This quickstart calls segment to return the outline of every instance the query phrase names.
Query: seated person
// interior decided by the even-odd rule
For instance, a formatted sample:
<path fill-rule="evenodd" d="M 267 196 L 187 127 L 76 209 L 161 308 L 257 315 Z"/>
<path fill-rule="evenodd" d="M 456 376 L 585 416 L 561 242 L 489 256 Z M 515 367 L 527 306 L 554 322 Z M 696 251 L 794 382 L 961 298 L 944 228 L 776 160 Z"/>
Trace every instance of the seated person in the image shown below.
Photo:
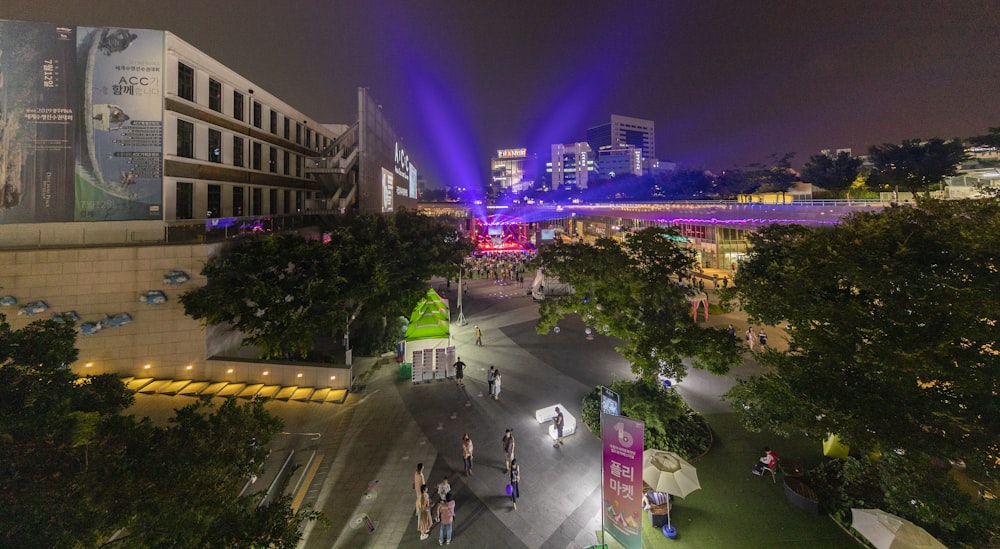
<path fill-rule="evenodd" d="M 765 467 L 772 468 L 778 463 L 778 457 L 769 447 L 765 446 L 763 449 L 765 455 L 759 459 L 758 463 L 755 463 L 753 468 L 752 473 L 759 476 Z"/>
<path fill-rule="evenodd" d="M 672 495 L 664 492 L 652 491 L 653 490 L 645 492 L 642 499 L 643 509 L 650 510 L 655 505 L 667 505 L 667 511 L 671 507 L 670 503 L 672 502 Z"/>

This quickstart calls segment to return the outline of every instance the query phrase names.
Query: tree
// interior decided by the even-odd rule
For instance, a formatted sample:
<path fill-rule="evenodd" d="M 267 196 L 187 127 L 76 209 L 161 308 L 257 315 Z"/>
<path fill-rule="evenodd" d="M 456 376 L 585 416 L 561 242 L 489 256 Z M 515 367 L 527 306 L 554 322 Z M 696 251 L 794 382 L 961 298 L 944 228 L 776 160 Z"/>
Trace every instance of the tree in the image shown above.
<path fill-rule="evenodd" d="M 835 156 L 824 154 L 812 155 L 803 167 L 802 179 L 834 193 L 847 192 L 858 176 L 862 162 L 859 158 L 853 156 L 847 152 L 841 151 Z"/>
<path fill-rule="evenodd" d="M 903 141 L 900 145 L 886 144 L 879 146 L 872 146 L 869 151 L 869 157 L 874 166 L 868 181 L 874 186 L 880 186 L 888 188 L 901 187 L 915 195 L 922 191 L 929 193 L 932 186 L 942 183 L 945 178 L 958 175 L 961 162 L 967 158 L 963 144 L 957 140 L 945 141 L 939 138 L 934 138 L 924 142 L 917 140 Z"/>
<path fill-rule="evenodd" d="M 1000 202 L 986 201 L 921 201 L 917 207 L 892 207 L 880 213 L 855 214 L 835 228 L 811 229 L 793 225 L 772 225 L 751 236 L 751 251 L 735 278 L 740 303 L 756 322 L 789 324 L 791 339 L 787 354 L 771 350 L 757 356 L 766 373 L 734 388 L 728 395 L 748 427 L 786 433 L 802 430 L 819 437 L 832 433 L 862 452 L 895 450 L 965 460 L 973 470 L 997 470 L 1000 451 L 1000 347 L 997 343 L 1000 282 L 996 242 L 1000 242 Z"/>
<path fill-rule="evenodd" d="M 244 344 L 258 346 L 262 358 L 306 357 L 317 348 L 317 341 L 343 331 L 351 321 L 363 329 L 354 343 L 366 351 L 378 350 L 399 339 L 392 323 L 400 316 L 407 316 L 426 290 L 426 280 L 435 275 L 457 276 L 459 266 L 471 250 L 471 242 L 462 238 L 453 226 L 408 209 L 389 215 L 362 215 L 328 219 L 324 232 L 329 236 L 329 244 L 291 234 L 276 234 L 239 240 L 208 262 L 202 272 L 208 280 L 206 285 L 186 292 L 180 299 L 188 315 L 212 325 L 227 324 L 244 334 Z"/>
<path fill-rule="evenodd" d="M 765 164 L 751 164 L 750 169 L 747 173 L 751 186 L 747 193 L 763 193 L 786 192 L 798 179 L 797 174 L 792 170 L 790 162 L 796 153 L 789 152 L 780 157 L 775 154 L 770 156 L 770 161 Z"/>
<path fill-rule="evenodd" d="M 295 547 L 302 523 L 322 517 L 311 510 L 294 512 L 286 498 L 257 509 L 260 495 L 239 497 L 239 489 L 250 475 L 261 471 L 267 443 L 282 423 L 268 413 L 260 400 L 241 404 L 233 398 L 214 411 L 206 399 L 179 410 L 170 427 L 155 427 L 149 420 L 123 415 L 135 398 L 113 374 L 80 378 L 65 366 L 77 357 L 74 326 L 41 320 L 15 332 L 0 314 L 0 508 L 0 547 L 72 547 L 101 545 L 115 532 L 124 532 L 123 547 Z M 247 444 L 254 437 L 261 445 Z"/>
<path fill-rule="evenodd" d="M 629 235 L 625 242 L 602 237 L 593 244 L 555 244 L 541 249 L 534 261 L 546 275 L 555 277 L 574 288 L 576 294 L 556 299 L 546 299 L 541 303 L 538 333 L 547 333 L 566 315 L 576 313 L 598 333 L 617 337 L 624 342 L 617 350 L 631 363 L 633 372 L 647 380 L 654 380 L 659 372 L 679 380 L 685 375 L 684 357 L 695 357 L 694 365 L 722 374 L 739 359 L 737 340 L 721 330 L 700 327 L 692 320 L 689 300 L 695 294 L 691 288 L 680 283 L 695 266 L 690 250 L 678 244 L 682 239 L 676 231 L 650 227 Z"/>

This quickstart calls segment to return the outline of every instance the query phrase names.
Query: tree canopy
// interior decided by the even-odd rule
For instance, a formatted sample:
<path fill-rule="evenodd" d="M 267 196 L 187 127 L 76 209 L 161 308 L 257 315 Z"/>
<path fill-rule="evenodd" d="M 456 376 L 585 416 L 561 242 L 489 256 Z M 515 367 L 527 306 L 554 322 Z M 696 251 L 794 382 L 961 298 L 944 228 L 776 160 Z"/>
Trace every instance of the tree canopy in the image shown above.
<path fill-rule="evenodd" d="M 722 330 L 701 327 L 692 319 L 690 300 L 694 295 L 693 289 L 679 282 L 688 277 L 694 265 L 694 257 L 679 243 L 682 239 L 675 230 L 648 228 L 628 235 L 624 243 L 608 238 L 600 238 L 593 244 L 555 244 L 541 248 L 534 262 L 544 273 L 572 286 L 576 294 L 555 299 L 546 298 L 540 305 L 539 333 L 547 333 L 566 315 L 576 313 L 598 333 L 617 337 L 624 342 L 618 349 L 631 364 L 634 372 L 642 378 L 653 380 L 659 373 L 681 380 L 686 372 L 682 359 L 694 356 L 693 364 L 716 373 L 725 373 L 739 358 L 738 341 Z"/>
<path fill-rule="evenodd" d="M 853 156 L 849 152 L 841 151 L 834 156 L 823 154 L 812 155 L 803 167 L 802 176 L 803 180 L 835 193 L 847 191 L 857 178 L 862 163 L 861 159 Z"/>
<path fill-rule="evenodd" d="M 772 225 L 751 236 L 751 250 L 735 279 L 743 307 L 752 317 L 767 323 L 787 322 L 791 328 L 790 352 L 760 356 L 769 372 L 751 383 L 751 389 L 732 394 L 754 418 L 749 422 L 787 432 L 799 428 L 815 434 L 837 433 L 849 444 L 869 451 L 902 449 L 956 458 L 996 470 L 1000 447 L 1000 351 L 996 340 L 1000 293 L 1000 247 L 1000 207 L 996 201 L 922 201 L 919 207 L 892 207 L 881 213 L 856 214 L 832 229 L 810 229 L 793 225 Z"/>
<path fill-rule="evenodd" d="M 453 226 L 408 209 L 389 215 L 362 215 L 328 219 L 325 231 L 330 240 L 325 243 L 286 233 L 237 240 L 208 262 L 202 272 L 208 280 L 206 285 L 186 292 L 180 299 L 188 315 L 211 324 L 228 324 L 244 334 L 244 343 L 259 348 L 262 358 L 306 357 L 317 347 L 317 340 L 342 331 L 350 321 L 358 328 L 355 344 L 366 351 L 380 350 L 398 337 L 394 331 L 396 318 L 407 315 L 426 290 L 426 281 L 434 275 L 456 276 L 464 257 L 471 251 L 471 242 L 461 237 Z"/>
<path fill-rule="evenodd" d="M 261 471 L 268 441 L 282 423 L 263 408 L 262 400 L 242 404 L 230 399 L 215 411 L 207 401 L 199 401 L 177 411 L 171 425 L 163 427 L 124 414 L 135 398 L 113 373 L 80 378 L 65 366 L 77 358 L 73 325 L 39 320 L 15 332 L 0 314 L 0 508 L 0 545 L 7 547 L 69 547 L 100 546 L 117 533 L 122 547 L 294 547 L 299 539 L 298 531 L 303 522 L 320 516 L 309 510 L 294 512 L 286 498 L 258 508 L 259 495 L 237 496 L 248 476 Z M 247 444 L 253 437 L 262 443 L 255 448 Z"/>
<path fill-rule="evenodd" d="M 875 187 L 893 187 L 898 186 L 915 195 L 922 191 L 929 192 L 932 186 L 942 183 L 944 179 L 958 174 L 960 164 L 966 157 L 964 146 L 959 140 L 945 141 L 939 138 L 933 138 L 927 141 L 917 139 L 904 141 L 899 144 L 886 144 L 879 146 L 872 146 L 869 151 L 869 157 L 873 165 L 869 178 L 869 185 Z"/>

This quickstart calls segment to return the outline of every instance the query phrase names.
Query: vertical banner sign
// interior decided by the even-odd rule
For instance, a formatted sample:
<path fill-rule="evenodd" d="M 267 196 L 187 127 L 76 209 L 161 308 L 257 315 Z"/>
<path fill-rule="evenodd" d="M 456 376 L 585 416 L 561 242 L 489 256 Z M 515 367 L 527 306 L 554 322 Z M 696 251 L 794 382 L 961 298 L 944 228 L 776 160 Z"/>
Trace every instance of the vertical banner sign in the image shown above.
<path fill-rule="evenodd" d="M 164 32 L 134 29 L 79 27 L 77 35 L 77 69 L 82 98 L 77 147 L 75 221 L 89 221 L 162 219 L 162 157 Z"/>
<path fill-rule="evenodd" d="M 605 386 L 601 386 L 601 409 L 603 414 L 612 415 L 616 416 L 620 415 L 620 397 L 616 392 Z"/>
<path fill-rule="evenodd" d="M 623 417 L 602 414 L 603 476 L 603 503 L 602 507 L 603 529 L 627 549 L 641 549 L 642 543 L 641 532 L 642 465 L 644 441 L 644 423 Z"/>

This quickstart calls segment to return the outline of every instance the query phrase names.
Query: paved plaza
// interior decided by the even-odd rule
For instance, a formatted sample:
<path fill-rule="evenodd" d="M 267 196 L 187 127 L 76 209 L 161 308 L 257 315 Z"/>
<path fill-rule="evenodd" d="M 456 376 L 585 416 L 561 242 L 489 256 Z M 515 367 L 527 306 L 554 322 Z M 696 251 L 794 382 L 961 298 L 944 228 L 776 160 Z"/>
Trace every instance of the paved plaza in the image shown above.
<path fill-rule="evenodd" d="M 545 424 L 536 422 L 534 410 L 561 402 L 572 415 L 580 417 L 582 396 L 594 387 L 631 374 L 627 363 L 614 351 L 615 341 L 604 337 L 586 338 L 584 325 L 576 318 L 560 323 L 560 333 L 536 334 L 537 307 L 524 288 L 471 279 L 463 305 L 467 326 L 452 325 L 452 341 L 466 367 L 464 389 L 449 380 L 413 384 L 409 378 L 401 379 L 394 359 L 359 359 L 355 365 L 359 388 L 342 404 L 272 401 L 267 407 L 286 421 L 286 431 L 271 444 L 282 456 L 291 449 L 320 460 L 297 499 L 324 511 L 331 525 L 308 525 L 301 548 L 416 547 L 437 546 L 438 525 L 427 540 L 419 540 L 412 482 L 417 463 L 422 463 L 429 490 L 447 475 L 457 505 L 452 546 L 500 548 L 585 548 L 600 543 L 601 442 L 583 425 L 558 448 L 554 448 Z M 725 498 L 737 518 L 779 505 L 779 512 L 796 521 L 800 512 L 785 503 L 780 486 L 748 474 L 760 442 L 729 421 L 724 423 L 735 433 L 716 434 L 717 444 L 705 459 L 733 460 L 720 466 L 733 478 L 701 478 L 703 489 L 675 505 L 679 540 L 666 540 L 646 523 L 645 547 L 724 547 L 742 534 L 726 530 L 733 519 L 714 518 L 698 504 Z M 749 360 L 723 378 L 693 369 L 677 388 L 699 413 L 728 415 L 729 407 L 718 399 L 739 377 L 756 371 Z M 775 547 L 853 547 L 855 543 L 823 517 L 804 518 L 806 529 L 770 527 Z M 515 511 L 505 493 L 506 479 L 501 439 L 507 427 L 513 430 L 521 473 L 521 496 Z M 463 474 L 461 440 L 463 433 L 469 433 L 475 445 L 475 464 L 471 478 Z M 502 372 L 502 391 L 497 402 L 487 397 L 486 371 L 491 364 Z M 747 328 L 745 316 L 714 316 L 709 323 L 724 326 L 732 321 L 741 332 Z M 455 291 L 443 291 L 451 302 L 453 318 L 458 318 Z M 475 346 L 474 325 L 483 330 L 483 346 Z M 171 398 L 140 395 L 144 403 Z M 784 342 L 771 333 L 775 345 Z"/>

